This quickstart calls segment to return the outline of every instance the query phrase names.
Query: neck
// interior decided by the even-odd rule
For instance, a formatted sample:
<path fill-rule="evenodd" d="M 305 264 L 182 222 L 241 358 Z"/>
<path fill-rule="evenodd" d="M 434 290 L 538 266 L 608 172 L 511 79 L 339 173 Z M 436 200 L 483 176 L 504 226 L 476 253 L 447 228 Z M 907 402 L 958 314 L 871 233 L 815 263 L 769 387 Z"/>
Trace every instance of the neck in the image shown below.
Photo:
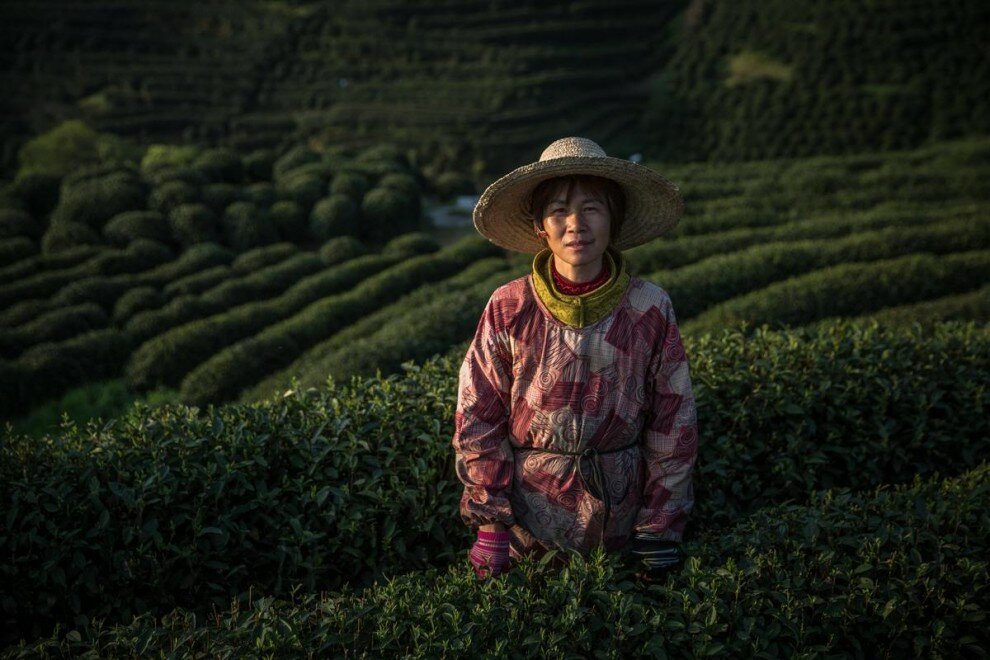
<path fill-rule="evenodd" d="M 588 282 L 594 279 L 601 273 L 603 266 L 603 257 L 599 257 L 596 261 L 586 264 L 575 266 L 558 259 L 552 256 L 553 262 L 553 266 L 562 277 L 571 282 L 576 283 L 583 283 Z"/>

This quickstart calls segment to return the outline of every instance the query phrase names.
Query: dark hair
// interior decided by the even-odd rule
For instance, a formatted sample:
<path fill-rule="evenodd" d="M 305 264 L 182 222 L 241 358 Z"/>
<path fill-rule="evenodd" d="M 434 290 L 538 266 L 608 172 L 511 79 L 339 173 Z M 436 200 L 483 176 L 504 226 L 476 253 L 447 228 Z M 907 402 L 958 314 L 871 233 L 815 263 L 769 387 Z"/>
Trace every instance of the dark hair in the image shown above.
<path fill-rule="evenodd" d="M 611 219 L 610 236 L 613 241 L 620 229 L 625 216 L 626 197 L 622 186 L 611 179 L 594 175 L 577 174 L 551 178 L 543 181 L 537 185 L 530 196 L 530 214 L 536 226 L 542 228 L 543 212 L 546 207 L 560 192 L 564 192 L 565 199 L 569 202 L 576 183 L 586 193 L 603 198 Z"/>

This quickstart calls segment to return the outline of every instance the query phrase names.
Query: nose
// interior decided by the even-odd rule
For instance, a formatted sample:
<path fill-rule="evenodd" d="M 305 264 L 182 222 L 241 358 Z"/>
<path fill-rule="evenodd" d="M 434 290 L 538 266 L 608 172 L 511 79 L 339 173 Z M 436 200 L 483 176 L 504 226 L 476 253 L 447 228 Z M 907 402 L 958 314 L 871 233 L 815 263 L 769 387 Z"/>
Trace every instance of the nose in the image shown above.
<path fill-rule="evenodd" d="M 575 212 L 570 212 L 567 216 L 566 228 L 568 232 L 580 232 L 585 229 L 582 214 Z"/>

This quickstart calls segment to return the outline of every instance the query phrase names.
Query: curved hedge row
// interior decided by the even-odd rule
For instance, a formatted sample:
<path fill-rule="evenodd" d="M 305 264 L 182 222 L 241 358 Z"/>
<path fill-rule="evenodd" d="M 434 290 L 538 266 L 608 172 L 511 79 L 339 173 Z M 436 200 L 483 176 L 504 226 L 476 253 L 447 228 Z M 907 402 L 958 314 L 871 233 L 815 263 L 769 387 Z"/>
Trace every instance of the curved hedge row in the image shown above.
<path fill-rule="evenodd" d="M 689 334 L 707 332 L 745 319 L 752 324 L 796 325 L 835 315 L 849 316 L 893 305 L 916 302 L 976 288 L 990 279 L 990 250 L 977 250 L 946 255 L 917 254 L 865 263 L 854 262 L 842 264 L 782 281 L 711 307 L 701 315 L 682 324 L 682 332 Z"/>
<path fill-rule="evenodd" d="M 0 447 L 0 501 L 7 505 L 0 537 L 8 551 L 0 558 L 0 608 L 20 636 L 43 634 L 46 626 L 82 615 L 123 620 L 143 610 L 161 612 L 179 604 L 203 611 L 249 591 L 285 596 L 296 583 L 312 592 L 463 559 L 471 538 L 457 515 L 462 488 L 453 473 L 451 448 L 458 362 L 437 358 L 402 375 L 298 391 L 251 406 L 208 407 L 204 414 L 179 405 L 153 410 L 140 405 L 110 426 L 64 430 L 42 442 L 26 437 L 9 437 Z M 822 488 L 903 482 L 953 466 L 961 471 L 990 456 L 986 382 L 990 376 L 990 327 L 941 323 L 928 330 L 858 326 L 844 322 L 809 331 L 756 332 L 751 338 L 738 329 L 687 341 L 702 433 L 692 534 L 717 531 L 766 506 L 787 501 L 803 501 Z"/>
<path fill-rule="evenodd" d="M 680 268 L 713 256 L 724 255 L 766 243 L 843 237 L 857 233 L 878 230 L 890 227 L 911 227 L 968 218 L 977 219 L 982 217 L 981 205 L 971 204 L 903 205 L 897 201 L 863 211 L 831 213 L 767 227 L 751 228 L 747 227 L 732 229 L 716 233 L 684 236 L 673 239 L 662 238 L 624 252 L 636 273 L 651 273 L 659 270 Z"/>
<path fill-rule="evenodd" d="M 106 328 L 87 332 L 67 340 L 40 344 L 31 347 L 13 361 L 0 360 L 0 415 L 9 416 L 20 414 L 38 404 L 59 396 L 72 387 L 98 379 L 118 376 L 133 348 L 130 338 L 126 333 L 114 328 Z"/>
<path fill-rule="evenodd" d="M 105 246 L 87 245 L 83 245 L 54 254 L 37 254 L 0 269 L 0 281 L 10 283 L 36 274 L 42 271 L 74 267 L 107 250 Z"/>
<path fill-rule="evenodd" d="M 195 272 L 216 263 L 229 262 L 233 257 L 230 251 L 215 244 L 206 243 L 189 249 L 178 258 L 140 273 L 136 277 L 128 275 L 110 279 L 117 282 L 117 289 L 131 290 L 124 283 L 137 287 L 146 286 L 159 287 L 170 280 L 183 277 L 186 273 Z M 4 320 L 9 320 L 11 325 L 23 324 L 35 318 L 42 313 L 53 310 L 58 306 L 52 297 L 43 299 L 33 298 L 16 303 L 0 315 Z M 99 289 L 101 278 L 90 278 L 85 275 L 90 271 L 99 271 L 105 269 L 105 265 L 98 260 L 92 263 L 88 262 L 81 267 L 72 271 L 80 281 L 96 281 L 94 285 L 87 284 L 82 287 L 84 292 L 91 286 Z M 58 278 L 67 279 L 71 273 L 60 273 Z M 132 251 L 141 243 L 137 242 L 131 246 Z M 108 305 L 115 309 L 117 305 L 108 301 Z M 126 292 L 121 294 L 121 298 L 127 296 Z"/>
<path fill-rule="evenodd" d="M 320 386 L 328 375 L 345 382 L 354 376 L 366 376 L 379 371 L 385 375 L 399 371 L 402 364 L 408 361 L 421 361 L 449 349 L 451 345 L 470 338 L 479 321 L 480 313 L 494 290 L 511 278 L 504 271 L 484 279 L 467 289 L 457 289 L 442 294 L 380 327 L 377 331 L 352 340 L 345 344 L 338 343 L 338 349 L 318 361 L 314 360 L 300 378 L 300 386 Z"/>
<path fill-rule="evenodd" d="M 916 323 L 930 325 L 937 322 L 950 320 L 984 322 L 990 322 L 990 283 L 970 292 L 944 296 L 936 299 L 916 303 L 885 308 L 861 316 L 849 317 L 851 321 L 868 322 L 873 320 L 886 324 L 909 324 Z M 833 322 L 836 317 L 829 317 L 819 322 Z"/>
<path fill-rule="evenodd" d="M 29 322 L 15 328 L 0 327 L 0 359 L 12 359 L 31 346 L 42 343 L 64 340 L 87 331 L 106 327 L 109 323 L 108 316 L 102 308 L 93 303 L 82 303 L 77 305 L 59 307 L 41 315 Z"/>
<path fill-rule="evenodd" d="M 139 313 L 127 321 L 126 329 L 137 343 L 145 342 L 181 325 L 260 300 L 282 295 L 301 278 L 318 277 L 324 262 L 313 253 L 301 253 L 255 272 L 238 277 L 229 277 L 235 270 L 222 265 L 196 273 L 166 286 L 166 296 L 172 298 L 162 307 Z"/>
<path fill-rule="evenodd" d="M 919 227 L 891 227 L 881 230 L 857 233 L 840 239 L 810 240 L 764 244 L 733 253 L 715 256 L 676 270 L 654 272 L 644 278 L 664 288 L 677 303 L 678 318 L 684 320 L 694 317 L 716 304 L 800 274 L 838 264 L 871 261 L 920 252 L 940 255 L 990 247 L 990 220 L 964 219 Z"/>
<path fill-rule="evenodd" d="M 213 354 L 185 376 L 180 387 L 180 397 L 184 402 L 196 405 L 230 400 L 268 374 L 290 363 L 310 347 L 369 313 L 422 284 L 451 276 L 479 259 L 500 253 L 500 249 L 487 241 L 471 236 L 432 254 L 410 258 L 364 280 L 351 291 L 318 300 L 285 320 L 267 326 L 259 333 Z"/>
<path fill-rule="evenodd" d="M 346 327 L 302 354 L 286 368 L 268 376 L 241 394 L 239 401 L 246 403 L 262 399 L 290 388 L 294 379 L 300 387 L 321 387 L 329 376 L 346 383 L 352 375 L 371 375 L 378 369 L 385 375 L 398 370 L 400 364 L 408 360 L 422 360 L 447 349 L 449 344 L 465 339 L 464 332 L 435 316 L 436 308 L 457 315 L 472 315 L 485 305 L 457 296 L 466 289 L 487 288 L 496 275 L 504 282 L 512 278 L 506 271 L 508 265 L 504 258 L 492 257 L 475 263 L 451 278 L 419 287 L 411 293 Z M 367 340 L 383 332 L 391 333 L 396 338 L 400 336 L 409 344 L 404 350 L 394 346 L 388 358 L 383 351 L 368 369 L 344 371 L 335 366 L 352 352 L 362 355 L 357 360 L 367 360 Z M 371 351 L 384 348 L 384 343 L 372 343 Z"/>
<path fill-rule="evenodd" d="M 126 371 L 129 386 L 138 391 L 145 391 L 162 384 L 174 386 L 190 371 L 226 346 L 296 313 L 313 302 L 356 286 L 364 280 L 402 260 L 405 256 L 383 257 L 379 255 L 367 255 L 332 266 L 293 283 L 276 297 L 255 302 L 248 302 L 232 308 L 225 304 L 226 295 L 219 289 L 200 296 L 185 297 L 174 300 L 160 310 L 136 316 L 126 327 L 135 339 L 143 341 L 128 363 Z M 259 287 L 271 287 L 270 279 L 266 276 L 249 278 Z M 312 255 L 301 255 L 313 260 Z"/>
<path fill-rule="evenodd" d="M 514 657 L 583 657 L 591 647 L 602 657 L 756 657 L 837 655 L 875 657 L 888 656 L 977 657 L 986 653 L 985 614 L 989 585 L 986 554 L 990 539 L 984 513 L 990 504 L 990 466 L 985 464 L 951 479 L 916 480 L 909 486 L 852 492 L 846 489 L 819 493 L 806 505 L 779 506 L 762 512 L 726 531 L 686 545 L 690 558 L 680 570 L 658 585 L 645 585 L 634 576 L 635 565 L 624 557 L 596 552 L 586 558 L 571 554 L 565 570 L 526 558 L 497 580 L 479 582 L 463 558 L 445 569 L 411 573 L 364 590 L 325 594 L 304 593 L 287 600 L 255 596 L 204 620 L 188 610 L 174 610 L 166 617 L 140 616 L 123 625 L 99 627 L 91 639 L 59 633 L 9 650 L 9 655 L 171 655 L 201 657 L 340 655 L 415 657 L 510 655 Z"/>

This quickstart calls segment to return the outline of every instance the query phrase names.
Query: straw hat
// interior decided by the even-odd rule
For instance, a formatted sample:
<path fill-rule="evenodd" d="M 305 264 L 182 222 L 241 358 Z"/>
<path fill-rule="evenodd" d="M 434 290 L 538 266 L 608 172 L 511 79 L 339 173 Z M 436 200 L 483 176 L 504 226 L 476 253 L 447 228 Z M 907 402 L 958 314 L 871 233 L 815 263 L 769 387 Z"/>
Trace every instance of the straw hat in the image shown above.
<path fill-rule="evenodd" d="M 529 206 L 531 193 L 540 182 L 550 178 L 574 174 L 590 174 L 612 179 L 621 185 L 626 195 L 626 214 L 618 234 L 612 237 L 612 243 L 619 251 L 640 245 L 673 229 L 683 212 L 684 203 L 677 186 L 653 170 L 624 159 L 607 156 L 602 148 L 589 138 L 567 137 L 552 142 L 542 153 L 539 161 L 522 166 L 496 180 L 484 191 L 474 209 L 473 219 L 476 229 L 491 242 L 507 249 L 535 254 L 545 247 L 534 233 L 532 215 Z"/>

